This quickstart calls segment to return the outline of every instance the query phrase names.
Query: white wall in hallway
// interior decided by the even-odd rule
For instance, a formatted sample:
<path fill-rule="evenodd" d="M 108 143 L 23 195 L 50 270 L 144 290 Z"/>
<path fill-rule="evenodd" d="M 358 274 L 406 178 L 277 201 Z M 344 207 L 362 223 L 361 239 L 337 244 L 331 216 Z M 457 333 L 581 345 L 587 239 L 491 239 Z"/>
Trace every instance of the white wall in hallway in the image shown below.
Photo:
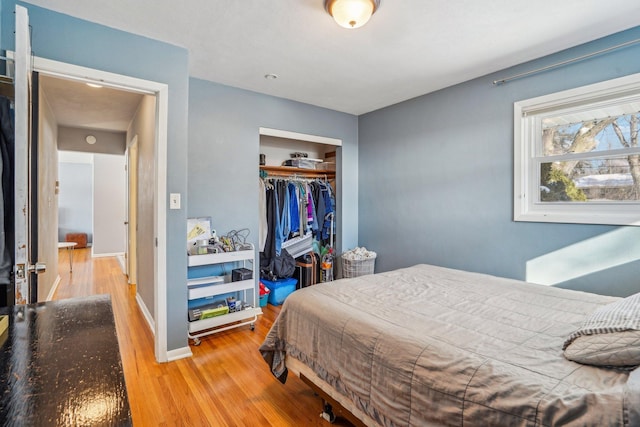
<path fill-rule="evenodd" d="M 125 252 L 125 231 L 124 226 L 126 203 L 125 157 L 121 155 L 114 155 L 59 151 L 59 179 L 60 183 L 59 206 L 59 240 L 64 241 L 66 233 L 87 233 L 88 239 L 92 246 L 92 252 L 94 256 L 119 254 Z"/>
<path fill-rule="evenodd" d="M 86 233 L 88 243 L 92 242 L 93 238 L 93 189 L 92 184 L 93 154 L 63 151 L 59 151 L 58 156 L 59 165 L 58 170 L 59 191 L 58 204 L 59 219 L 58 228 L 58 241 L 65 241 L 66 233 Z"/>
<path fill-rule="evenodd" d="M 94 154 L 93 173 L 94 178 L 93 199 L 93 213 L 94 235 L 92 250 L 93 256 L 112 255 L 125 252 L 125 227 L 124 223 L 126 216 L 126 192 L 125 155 Z"/>

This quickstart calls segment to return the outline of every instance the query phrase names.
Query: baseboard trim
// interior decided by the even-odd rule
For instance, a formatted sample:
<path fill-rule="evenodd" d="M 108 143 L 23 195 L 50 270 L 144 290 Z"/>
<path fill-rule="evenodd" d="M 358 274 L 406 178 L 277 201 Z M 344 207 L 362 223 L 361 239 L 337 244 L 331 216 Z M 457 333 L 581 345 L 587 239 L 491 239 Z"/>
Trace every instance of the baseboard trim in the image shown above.
<path fill-rule="evenodd" d="M 168 362 L 175 361 L 180 359 L 192 357 L 192 355 L 193 355 L 189 346 L 184 347 L 173 350 L 171 350 L 167 351 L 167 360 Z"/>
<path fill-rule="evenodd" d="M 123 256 L 124 254 L 123 252 L 111 253 L 93 253 L 92 251 L 92 258 L 107 257 L 112 257 Z"/>
<path fill-rule="evenodd" d="M 123 252 L 122 254 L 117 254 L 116 257 L 123 273 L 124 274 L 126 275 L 125 256 Z"/>
<path fill-rule="evenodd" d="M 155 322 L 148 309 L 142 298 L 139 293 L 136 293 L 136 299 L 138 306 L 142 312 L 143 315 L 150 329 L 152 334 L 155 336 Z"/>
<path fill-rule="evenodd" d="M 61 277 L 59 274 L 54 281 L 54 282 L 47 296 L 46 301 L 52 301 L 54 295 L 61 281 Z"/>

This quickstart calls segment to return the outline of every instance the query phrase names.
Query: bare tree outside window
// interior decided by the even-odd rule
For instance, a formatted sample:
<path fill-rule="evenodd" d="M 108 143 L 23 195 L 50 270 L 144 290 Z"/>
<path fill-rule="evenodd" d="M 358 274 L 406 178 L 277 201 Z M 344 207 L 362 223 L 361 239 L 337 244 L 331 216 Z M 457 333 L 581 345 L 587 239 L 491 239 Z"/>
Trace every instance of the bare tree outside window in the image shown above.
<path fill-rule="evenodd" d="M 638 131 L 639 113 L 573 123 L 544 127 L 542 136 L 544 156 L 565 156 L 575 154 L 594 153 L 594 158 L 558 161 L 541 163 L 540 172 L 540 201 L 547 202 L 640 201 L 640 154 L 624 154 L 624 149 L 638 147 Z M 546 121 L 553 123 L 559 121 L 557 117 Z M 607 152 L 609 157 L 600 157 L 601 152 Z M 615 150 L 621 150 L 620 155 L 615 156 Z"/>

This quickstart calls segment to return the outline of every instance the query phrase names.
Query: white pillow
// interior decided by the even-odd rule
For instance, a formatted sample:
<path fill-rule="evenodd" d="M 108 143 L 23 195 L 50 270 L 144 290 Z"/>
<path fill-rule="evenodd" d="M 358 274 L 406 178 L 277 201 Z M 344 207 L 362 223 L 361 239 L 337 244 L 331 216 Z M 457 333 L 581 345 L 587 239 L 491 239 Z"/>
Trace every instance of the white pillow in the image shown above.
<path fill-rule="evenodd" d="M 584 364 L 599 366 L 630 367 L 640 365 L 640 330 L 629 330 L 629 331 L 590 335 L 584 335 L 577 338 L 564 350 L 564 354 L 567 359 Z"/>
<path fill-rule="evenodd" d="M 599 366 L 626 367 L 634 367 L 640 365 L 640 293 L 638 293 L 598 309 L 583 322 L 582 326 L 568 337 L 563 346 L 564 354 L 567 359 L 581 363 Z"/>

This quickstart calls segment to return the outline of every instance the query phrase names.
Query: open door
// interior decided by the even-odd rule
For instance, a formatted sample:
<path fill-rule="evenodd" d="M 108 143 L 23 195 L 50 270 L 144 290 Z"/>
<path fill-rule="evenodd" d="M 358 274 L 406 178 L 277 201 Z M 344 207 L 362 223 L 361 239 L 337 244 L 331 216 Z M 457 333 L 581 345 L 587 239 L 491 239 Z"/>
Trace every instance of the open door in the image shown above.
<path fill-rule="evenodd" d="M 137 284 L 137 223 L 138 195 L 137 187 L 138 183 L 137 177 L 138 173 L 138 135 L 135 135 L 127 149 L 127 219 L 125 220 L 127 241 L 126 239 L 126 257 L 125 261 L 126 267 L 126 273 L 128 277 L 128 284 Z"/>
<path fill-rule="evenodd" d="M 37 303 L 37 273 L 43 271 L 45 267 L 37 262 L 38 258 L 37 231 L 37 212 L 32 209 L 37 209 L 37 141 L 32 141 L 32 126 L 37 126 L 37 114 L 34 118 L 31 114 L 32 92 L 31 45 L 29 30 L 29 21 L 27 9 L 16 4 L 16 34 L 14 63 L 15 67 L 14 83 L 15 87 L 15 246 L 15 268 L 14 272 L 15 286 L 15 304 Z"/>

